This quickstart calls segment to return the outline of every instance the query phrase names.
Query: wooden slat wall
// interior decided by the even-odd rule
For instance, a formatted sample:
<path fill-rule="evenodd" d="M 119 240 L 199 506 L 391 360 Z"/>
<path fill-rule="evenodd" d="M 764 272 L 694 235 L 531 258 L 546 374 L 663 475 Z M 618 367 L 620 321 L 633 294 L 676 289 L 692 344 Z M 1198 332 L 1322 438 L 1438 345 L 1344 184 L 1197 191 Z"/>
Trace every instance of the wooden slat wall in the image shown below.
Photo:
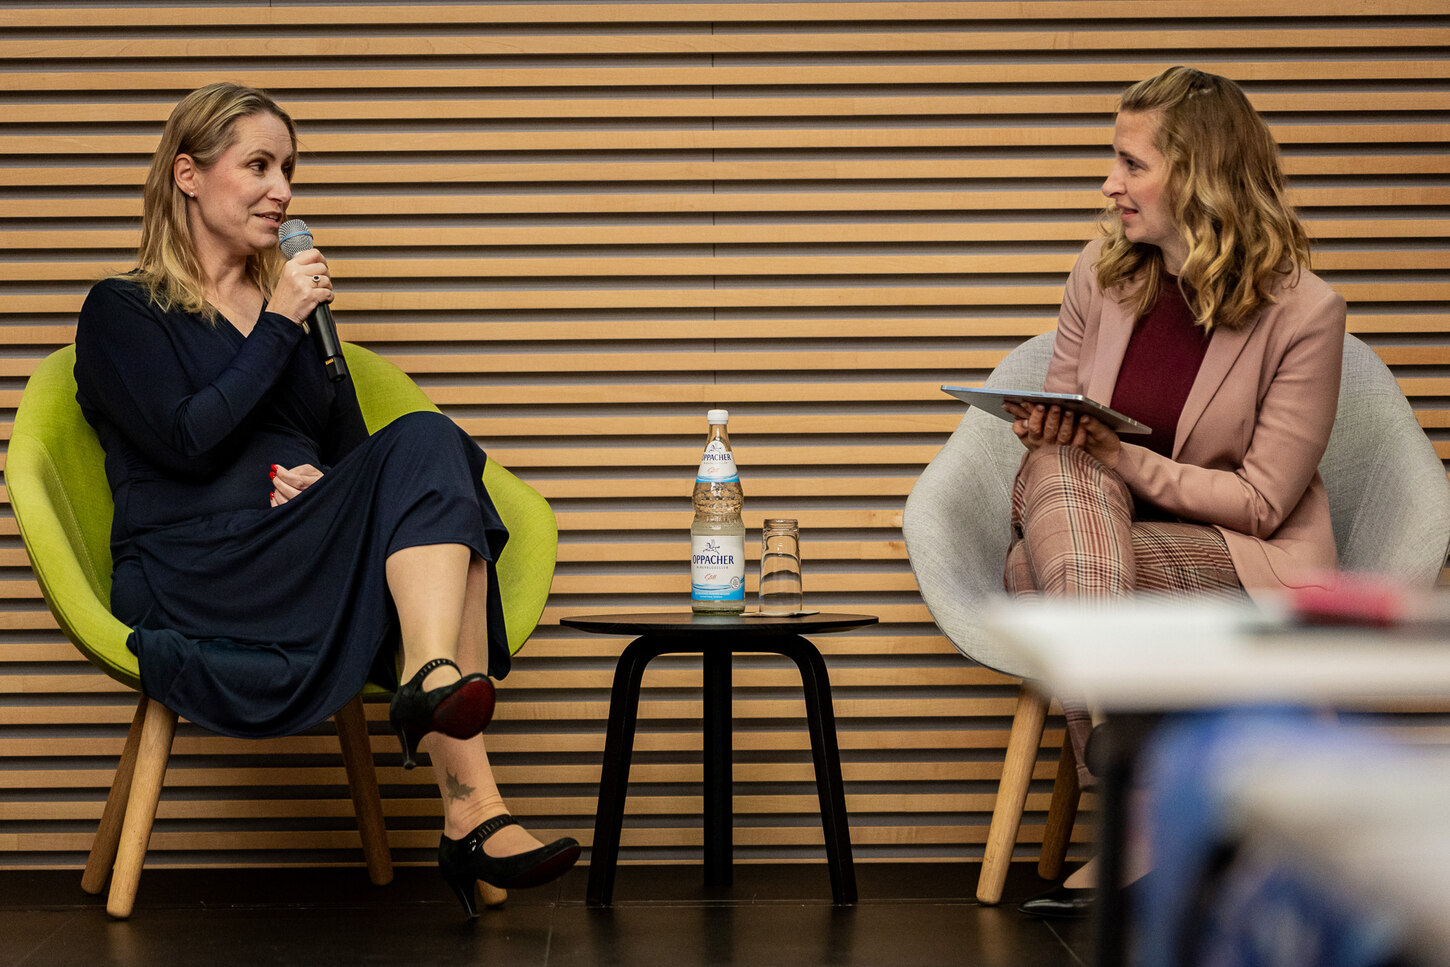
<path fill-rule="evenodd" d="M 144 168 L 168 110 L 187 89 L 221 78 L 268 87 L 300 122 L 304 150 L 293 213 L 306 218 L 334 264 L 343 334 L 396 360 L 498 459 L 548 495 L 562 523 L 560 564 L 545 622 L 507 681 L 489 745 L 512 806 L 540 833 L 590 837 L 610 674 L 623 641 L 572 633 L 556 623 L 570 613 L 684 607 L 689 495 L 708 407 L 728 406 L 752 526 L 771 515 L 800 518 L 811 605 L 880 615 L 879 628 L 819 640 L 833 674 L 854 840 L 860 859 L 980 856 L 1014 696 L 1013 683 L 963 660 L 934 628 L 915 590 L 898 527 L 906 493 L 962 414 L 937 384 L 978 380 L 1021 339 L 1052 328 L 1064 274 L 1093 227 L 1117 92 L 1175 62 L 1235 77 L 1271 120 L 1317 246 L 1316 266 L 1351 302 L 1350 324 L 1392 364 L 1442 455 L 1450 451 L 1450 65 L 1444 0 L 990 2 L 340 5 L 51 5 L 0 8 L 0 438 L 34 361 L 72 339 L 74 315 L 91 280 L 131 263 Z M 0 866 L 80 866 L 135 700 L 83 662 L 48 617 L 6 507 L 0 528 Z M 150 851 L 153 865 L 359 862 L 341 768 L 327 732 L 253 744 L 217 738 L 183 723 Z M 738 856 L 820 860 L 820 832 L 797 682 L 781 661 L 740 660 L 736 675 Z M 666 661 L 648 675 L 625 858 L 698 861 L 701 771 L 696 665 Z M 427 770 L 404 774 L 380 704 L 368 709 L 397 857 L 427 862 L 440 812 Z M 1021 841 L 1039 841 L 1052 767 L 1041 765 Z"/>

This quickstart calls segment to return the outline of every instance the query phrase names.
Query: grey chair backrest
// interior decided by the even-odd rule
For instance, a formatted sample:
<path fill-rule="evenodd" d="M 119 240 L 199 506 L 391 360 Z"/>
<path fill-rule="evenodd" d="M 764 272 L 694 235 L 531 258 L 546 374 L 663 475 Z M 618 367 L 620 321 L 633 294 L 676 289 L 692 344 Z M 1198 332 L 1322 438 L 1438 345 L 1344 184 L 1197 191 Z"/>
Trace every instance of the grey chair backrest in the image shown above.
<path fill-rule="evenodd" d="M 1441 571 L 1450 541 L 1450 486 L 1444 469 L 1388 368 L 1362 340 L 1346 335 L 1337 419 L 1320 470 L 1328 491 L 1341 568 L 1385 575 L 1412 585 L 1432 586 Z M 1021 676 L 1027 668 L 1015 651 L 983 631 L 978 618 L 984 606 L 1002 595 L 1002 569 L 1009 541 L 1010 487 L 1023 452 L 1008 423 L 970 407 L 956 430 L 917 481 L 906 503 L 902 525 L 908 553 L 923 599 L 942 633 L 971 659 L 1007 674 Z M 1041 388 L 1055 332 L 1034 337 L 1012 351 L 985 382 L 989 386 Z"/>
<path fill-rule="evenodd" d="M 1390 371 L 1371 348 L 1356 337 L 1346 335 L 1340 393 L 1333 432 L 1319 469 L 1328 491 L 1340 565 L 1345 570 L 1386 575 L 1411 585 L 1428 586 L 1435 584 L 1445 560 L 1450 520 L 1450 486 L 1444 467 Z"/>

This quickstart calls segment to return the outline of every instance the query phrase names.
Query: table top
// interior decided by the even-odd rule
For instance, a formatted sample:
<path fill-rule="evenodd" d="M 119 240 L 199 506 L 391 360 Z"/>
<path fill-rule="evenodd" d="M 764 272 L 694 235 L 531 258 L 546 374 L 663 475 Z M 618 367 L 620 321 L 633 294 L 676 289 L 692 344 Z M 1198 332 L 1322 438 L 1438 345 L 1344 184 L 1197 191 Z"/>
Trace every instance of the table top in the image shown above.
<path fill-rule="evenodd" d="M 1076 695 L 1107 711 L 1165 711 L 1271 703 L 1315 705 L 1450 697 L 1450 651 L 1443 634 L 1372 628 L 1301 627 L 1273 609 L 1228 603 L 1146 600 L 1093 607 L 1067 601 L 1004 601 L 984 614 L 984 626 L 1020 648 L 1033 667 L 1026 677 L 1045 682 L 1053 695 Z"/>
<path fill-rule="evenodd" d="M 706 615 L 684 611 L 678 612 L 583 615 L 560 618 L 560 624 L 589 632 L 627 635 L 676 634 L 703 635 L 728 634 L 734 637 L 800 635 L 842 631 L 877 623 L 877 616 L 834 613 L 821 613 L 798 616 L 753 616 L 721 614 Z"/>

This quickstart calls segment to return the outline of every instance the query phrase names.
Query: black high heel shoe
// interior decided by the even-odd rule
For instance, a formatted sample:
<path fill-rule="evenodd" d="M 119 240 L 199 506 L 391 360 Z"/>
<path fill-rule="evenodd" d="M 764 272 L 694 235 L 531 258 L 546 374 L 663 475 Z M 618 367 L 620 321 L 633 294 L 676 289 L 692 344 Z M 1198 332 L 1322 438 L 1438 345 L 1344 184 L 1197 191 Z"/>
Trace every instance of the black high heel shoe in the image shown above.
<path fill-rule="evenodd" d="M 1018 911 L 1026 915 L 1051 919 L 1083 919 L 1089 917 L 1097 900 L 1097 891 L 1093 888 L 1072 888 L 1059 886 L 1024 901 L 1017 907 Z"/>
<path fill-rule="evenodd" d="M 491 720 L 495 704 L 494 685 L 485 674 L 473 673 L 447 685 L 425 690 L 422 683 L 431 671 L 443 666 L 459 667 L 452 660 L 440 658 L 426 663 L 409 681 L 398 688 L 390 702 L 389 721 L 402 746 L 405 770 L 416 766 L 414 755 L 418 743 L 425 734 L 435 731 L 456 739 L 466 739 L 481 733 Z"/>
<path fill-rule="evenodd" d="M 557 878 L 574 865 L 580 856 L 581 845 L 571 837 L 565 837 L 525 853 L 502 857 L 489 856 L 483 849 L 484 842 L 501 829 L 517 823 L 509 814 L 501 814 L 483 822 L 463 839 L 457 840 L 442 835 L 439 850 L 439 867 L 445 881 L 451 886 L 470 918 L 477 916 L 474 900 L 474 882 L 480 880 L 503 889 L 525 888 L 540 885 Z"/>

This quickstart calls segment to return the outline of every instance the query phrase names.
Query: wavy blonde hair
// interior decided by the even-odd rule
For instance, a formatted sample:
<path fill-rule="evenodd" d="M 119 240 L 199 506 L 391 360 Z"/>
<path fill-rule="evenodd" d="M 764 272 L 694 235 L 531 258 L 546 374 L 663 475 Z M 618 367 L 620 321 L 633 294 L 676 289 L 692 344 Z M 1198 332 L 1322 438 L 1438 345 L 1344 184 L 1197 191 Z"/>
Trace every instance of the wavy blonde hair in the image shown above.
<path fill-rule="evenodd" d="M 262 91 L 229 83 L 217 83 L 192 91 L 173 109 L 152 160 L 143 191 L 143 221 L 136 270 L 127 276 L 145 286 L 151 299 L 164 311 L 179 310 L 197 313 L 214 323 L 218 314 L 205 298 L 206 276 L 197 256 L 187 213 L 187 197 L 172 175 L 175 159 L 182 154 L 190 155 L 201 170 L 212 168 L 224 152 L 237 142 L 236 122 L 266 112 L 281 120 L 288 129 L 292 151 L 285 170 L 294 171 L 298 152 L 296 128 L 292 118 Z M 278 250 L 272 249 L 247 257 L 246 275 L 268 297 L 283 260 Z"/>
<path fill-rule="evenodd" d="M 1125 90 L 1118 112 L 1158 114 L 1155 146 L 1169 165 L 1165 193 L 1188 254 L 1178 277 L 1191 311 L 1204 330 L 1243 328 L 1273 299 L 1272 292 L 1284 277 L 1309 269 L 1309 245 L 1306 231 L 1285 198 L 1286 186 L 1278 147 L 1264 121 L 1234 81 L 1178 65 Z M 1126 299 L 1139 319 L 1155 305 L 1167 274 L 1159 247 L 1127 240 L 1117 208 L 1110 204 L 1100 220 L 1107 239 L 1095 268 L 1098 281 L 1105 292 L 1141 277 L 1143 284 Z"/>

